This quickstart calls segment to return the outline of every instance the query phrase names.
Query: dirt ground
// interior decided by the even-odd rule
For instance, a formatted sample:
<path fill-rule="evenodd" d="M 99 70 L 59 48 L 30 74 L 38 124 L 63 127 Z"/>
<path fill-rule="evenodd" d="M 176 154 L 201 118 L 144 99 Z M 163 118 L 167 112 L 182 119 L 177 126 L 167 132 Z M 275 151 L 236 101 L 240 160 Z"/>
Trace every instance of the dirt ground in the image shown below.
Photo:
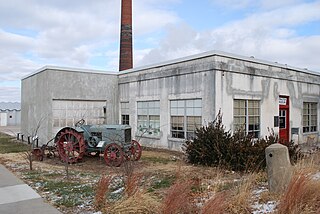
<path fill-rule="evenodd" d="M 169 188 L 172 183 L 166 184 L 168 178 L 176 179 L 178 176 L 200 181 L 200 179 L 206 191 L 202 193 L 208 197 L 211 191 L 215 191 L 216 185 L 214 184 L 215 180 L 220 183 L 223 176 L 224 180 L 222 186 L 229 181 L 231 182 L 240 179 L 240 175 L 233 172 L 223 172 L 214 168 L 194 166 L 187 164 L 182 153 L 165 150 L 155 149 L 144 149 L 140 160 L 133 163 L 133 168 L 134 172 L 143 175 L 144 183 L 144 189 L 154 188 L 153 194 L 160 199 L 164 196 L 165 190 Z M 94 213 L 95 209 L 91 199 L 90 203 L 81 206 L 73 207 L 58 206 L 53 199 L 57 197 L 50 193 L 44 188 L 37 188 L 40 186 L 39 181 L 43 183 L 48 182 L 39 178 L 29 179 L 26 175 L 30 174 L 28 167 L 28 163 L 25 158 L 23 153 L 11 153 L 7 154 L 0 154 L 0 162 L 12 171 L 19 177 L 27 182 L 30 186 L 35 188 L 38 193 L 50 203 L 58 208 L 62 213 Z M 91 186 L 95 186 L 101 176 L 108 175 L 127 174 L 125 167 L 107 167 L 102 155 L 99 157 L 87 157 L 80 163 L 69 165 L 69 172 L 71 172 L 71 180 L 85 184 L 91 183 Z M 54 158 L 46 158 L 42 161 L 33 161 L 34 172 L 39 172 L 45 175 L 55 174 L 61 174 L 54 179 L 66 180 L 65 164 L 61 162 L 59 158 Z M 157 187 L 158 183 L 165 186 Z"/>

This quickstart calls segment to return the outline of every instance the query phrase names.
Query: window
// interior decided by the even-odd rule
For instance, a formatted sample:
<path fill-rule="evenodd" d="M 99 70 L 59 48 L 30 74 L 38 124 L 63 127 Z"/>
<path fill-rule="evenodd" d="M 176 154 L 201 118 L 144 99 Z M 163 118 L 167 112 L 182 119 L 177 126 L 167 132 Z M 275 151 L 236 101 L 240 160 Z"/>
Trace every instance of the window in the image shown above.
<path fill-rule="evenodd" d="M 171 124 L 171 135 L 173 138 L 192 139 L 194 138 L 195 134 L 196 128 L 200 127 L 202 123 L 202 104 L 201 99 L 194 99 L 190 100 L 174 100 L 170 101 Z"/>
<path fill-rule="evenodd" d="M 317 103 L 308 102 L 304 102 L 303 105 L 303 131 L 304 133 L 309 132 L 316 132 L 317 130 Z"/>
<path fill-rule="evenodd" d="M 256 100 L 245 100 L 235 99 L 234 102 L 234 131 L 241 130 L 245 131 L 247 134 L 251 135 L 255 138 L 258 138 L 260 135 L 260 101 Z"/>
<path fill-rule="evenodd" d="M 138 119 L 137 123 L 138 127 L 138 135 L 142 135 L 142 136 L 146 134 L 148 135 L 159 136 L 160 134 L 160 101 L 145 101 L 143 102 L 139 102 L 137 103 L 138 107 Z"/>
<path fill-rule="evenodd" d="M 120 103 L 121 109 L 121 124 L 125 125 L 129 125 L 129 102 L 122 102 Z"/>

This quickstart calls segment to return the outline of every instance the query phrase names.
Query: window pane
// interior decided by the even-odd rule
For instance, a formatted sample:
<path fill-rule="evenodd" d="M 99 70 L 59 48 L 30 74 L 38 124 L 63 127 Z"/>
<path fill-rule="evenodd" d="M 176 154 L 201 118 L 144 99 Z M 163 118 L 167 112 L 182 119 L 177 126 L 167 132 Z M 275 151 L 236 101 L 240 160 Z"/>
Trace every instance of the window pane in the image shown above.
<path fill-rule="evenodd" d="M 186 115 L 189 116 L 193 116 L 194 114 L 193 108 L 187 108 L 186 111 Z"/>
<path fill-rule="evenodd" d="M 239 100 L 235 99 L 234 102 L 234 110 L 233 108 L 234 115 L 234 119 L 233 123 L 234 131 L 241 130 L 245 131 L 246 133 L 251 134 L 255 137 L 259 137 L 260 131 L 260 101 L 256 100 Z"/>
<path fill-rule="evenodd" d="M 184 106 L 185 102 L 180 100 L 178 102 L 178 107 L 180 108 L 184 108 L 185 104 Z"/>
<path fill-rule="evenodd" d="M 318 118 L 317 114 L 318 108 L 317 110 L 317 105 L 319 104 L 315 103 L 304 102 L 303 105 L 303 132 L 313 132 L 317 131 L 317 118 Z"/>
<path fill-rule="evenodd" d="M 202 108 L 202 100 L 200 99 L 196 99 L 194 102 L 194 107 L 201 108 Z"/>
<path fill-rule="evenodd" d="M 195 108 L 194 111 L 194 116 L 202 116 L 202 109 L 200 108 Z"/>
<path fill-rule="evenodd" d="M 175 100 L 171 101 L 170 100 L 171 105 L 171 109 L 173 107 L 178 107 L 178 102 Z"/>
<path fill-rule="evenodd" d="M 186 107 L 192 107 L 193 109 L 194 105 L 194 100 L 186 100 Z"/>

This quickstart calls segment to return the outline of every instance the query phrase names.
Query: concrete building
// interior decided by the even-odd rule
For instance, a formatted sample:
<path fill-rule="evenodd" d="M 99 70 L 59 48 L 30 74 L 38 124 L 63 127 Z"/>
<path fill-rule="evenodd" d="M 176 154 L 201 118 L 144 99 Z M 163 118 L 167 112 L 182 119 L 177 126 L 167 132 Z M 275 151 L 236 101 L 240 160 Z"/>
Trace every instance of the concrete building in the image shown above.
<path fill-rule="evenodd" d="M 53 137 L 60 128 L 60 127 L 73 126 L 76 122 L 82 118 L 86 120 L 88 124 L 99 124 L 103 123 L 114 124 L 118 122 L 118 95 L 117 74 L 92 70 L 64 68 L 58 67 L 50 67 L 46 66 L 26 77 L 22 79 L 22 90 L 21 94 L 22 108 L 22 115 L 21 132 L 28 135 L 33 135 L 36 131 L 42 144 Z"/>
<path fill-rule="evenodd" d="M 0 126 L 16 126 L 20 125 L 21 119 L 21 104 L 17 102 L 0 102 Z"/>
<path fill-rule="evenodd" d="M 131 124 L 133 137 L 140 140 L 143 145 L 177 150 L 181 150 L 181 145 L 185 140 L 193 137 L 196 128 L 209 122 L 213 121 L 220 109 L 223 114 L 223 122 L 226 128 L 233 131 L 240 128 L 258 138 L 267 135 L 270 128 L 284 140 L 293 140 L 299 143 L 311 142 L 318 143 L 319 135 L 319 116 L 320 74 L 316 72 L 295 68 L 289 66 L 222 52 L 213 51 L 205 53 L 149 66 L 132 69 L 116 73 L 103 73 L 87 70 L 46 67 L 27 77 L 22 80 L 22 132 L 31 133 L 38 121 L 43 120 L 40 132 L 44 140 L 50 139 L 60 127 L 73 124 L 80 116 L 87 115 L 87 123 L 94 124 L 105 122 L 109 124 L 122 123 Z"/>

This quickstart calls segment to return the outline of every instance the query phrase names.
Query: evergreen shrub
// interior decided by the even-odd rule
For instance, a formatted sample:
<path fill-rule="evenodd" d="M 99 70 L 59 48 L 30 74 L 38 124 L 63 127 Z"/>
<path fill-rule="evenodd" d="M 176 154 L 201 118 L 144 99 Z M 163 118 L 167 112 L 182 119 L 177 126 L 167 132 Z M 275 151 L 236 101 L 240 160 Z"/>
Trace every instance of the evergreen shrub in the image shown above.
<path fill-rule="evenodd" d="M 231 135 L 231 130 L 226 131 L 225 127 L 222 122 L 222 115 L 220 111 L 214 121 L 209 123 L 209 124 L 196 129 L 195 139 L 186 141 L 184 145 L 184 149 L 187 161 L 192 164 L 208 166 L 217 166 L 236 171 L 250 171 L 262 169 L 266 167 L 265 154 L 265 148 L 274 143 L 278 143 L 279 139 L 277 135 L 274 134 L 274 132 L 269 130 L 269 135 L 264 138 L 256 139 L 240 130 Z M 294 162 L 297 159 L 299 152 L 296 145 L 294 145 L 292 141 L 288 143 L 282 143 L 288 147 L 290 156 Z"/>

